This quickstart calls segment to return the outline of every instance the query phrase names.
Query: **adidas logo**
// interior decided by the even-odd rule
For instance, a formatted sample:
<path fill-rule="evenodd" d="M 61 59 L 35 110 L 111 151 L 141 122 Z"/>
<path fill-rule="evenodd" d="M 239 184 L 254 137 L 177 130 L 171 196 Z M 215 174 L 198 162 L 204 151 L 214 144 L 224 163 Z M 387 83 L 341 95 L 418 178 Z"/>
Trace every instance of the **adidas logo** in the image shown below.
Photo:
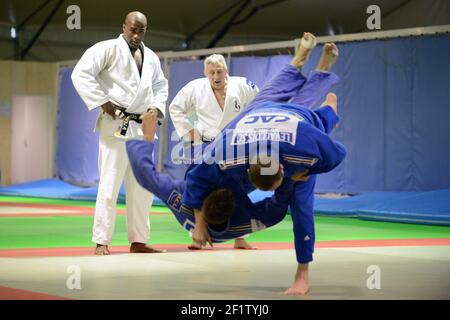
<path fill-rule="evenodd" d="M 310 240 L 310 238 L 307 234 L 304 239 L 304 241 L 306 241 Z"/>

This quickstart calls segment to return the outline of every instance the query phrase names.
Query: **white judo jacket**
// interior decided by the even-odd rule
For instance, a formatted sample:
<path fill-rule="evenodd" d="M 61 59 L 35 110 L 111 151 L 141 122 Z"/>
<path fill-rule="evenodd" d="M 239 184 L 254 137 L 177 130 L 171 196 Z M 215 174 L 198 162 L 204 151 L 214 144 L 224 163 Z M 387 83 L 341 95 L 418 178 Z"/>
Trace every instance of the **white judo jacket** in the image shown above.
<path fill-rule="evenodd" d="M 85 103 L 88 109 L 92 110 L 109 101 L 124 108 L 130 113 L 143 113 L 151 106 L 158 108 L 159 119 L 165 117 L 165 105 L 168 94 L 168 82 L 162 71 L 159 59 L 156 54 L 142 43 L 144 49 L 142 73 L 140 77 L 138 68 L 127 43 L 121 34 L 118 38 L 100 42 L 87 49 L 75 67 L 72 73 L 72 81 L 78 93 Z"/>
<path fill-rule="evenodd" d="M 180 90 L 171 103 L 169 109 L 170 115 L 177 133 L 180 139 L 193 128 L 197 129 L 202 136 L 208 139 L 212 139 L 232 120 L 249 105 L 259 90 L 255 84 L 243 77 L 230 77 L 229 75 L 223 112 L 216 98 L 208 78 L 202 78 L 191 81 Z"/>

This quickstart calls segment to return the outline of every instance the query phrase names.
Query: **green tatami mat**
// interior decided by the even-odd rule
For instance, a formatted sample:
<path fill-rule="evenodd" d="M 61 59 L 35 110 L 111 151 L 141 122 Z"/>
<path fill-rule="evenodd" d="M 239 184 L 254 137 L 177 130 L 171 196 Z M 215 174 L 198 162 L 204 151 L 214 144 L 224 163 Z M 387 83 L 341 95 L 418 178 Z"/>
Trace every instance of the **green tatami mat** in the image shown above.
<path fill-rule="evenodd" d="M 0 202 L 11 202 L 27 204 L 49 205 L 55 205 L 74 206 L 95 208 L 95 201 L 86 201 L 70 200 L 60 199 L 38 198 L 28 197 L 6 196 L 0 196 Z M 156 212 L 171 212 L 166 206 L 160 206 L 155 204 L 155 205 L 151 207 L 151 211 Z M 125 204 L 121 203 L 117 203 L 117 209 L 125 209 Z"/>
<path fill-rule="evenodd" d="M 93 216 L 46 216 L 44 217 L 0 217 L 0 249 L 31 248 L 71 247 L 92 246 L 91 237 Z M 371 222 L 348 218 L 322 217 L 318 216 L 316 220 L 316 241 L 353 240 L 405 239 L 412 238 L 450 238 L 450 227 L 417 225 L 383 222 Z M 188 234 L 171 215 L 151 215 L 151 235 L 150 244 L 189 244 L 190 240 Z M 251 242 L 293 242 L 293 235 L 291 217 L 287 216 L 284 221 L 273 227 L 253 234 L 247 239 Z M 124 215 L 118 215 L 116 219 L 116 228 L 112 245 L 128 245 Z"/>

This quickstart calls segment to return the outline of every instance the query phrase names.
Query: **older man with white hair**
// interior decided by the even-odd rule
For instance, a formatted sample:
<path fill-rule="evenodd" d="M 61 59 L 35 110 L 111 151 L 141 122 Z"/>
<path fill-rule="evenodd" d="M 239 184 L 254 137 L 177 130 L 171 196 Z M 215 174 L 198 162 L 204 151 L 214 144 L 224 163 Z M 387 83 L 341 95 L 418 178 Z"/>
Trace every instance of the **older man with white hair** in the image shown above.
<path fill-rule="evenodd" d="M 173 100 L 169 108 L 170 114 L 176 130 L 180 138 L 186 141 L 195 141 L 202 140 L 207 142 L 211 141 L 220 133 L 221 129 L 239 114 L 253 99 L 259 90 L 257 86 L 249 80 L 244 77 L 229 76 L 226 62 L 223 56 L 218 54 L 214 54 L 204 59 L 204 70 L 205 78 L 196 79 L 190 82 L 181 89 Z M 194 114 L 197 118 L 197 124 L 191 123 L 189 116 Z"/>
<path fill-rule="evenodd" d="M 177 94 L 170 105 L 169 111 L 177 133 L 180 138 L 185 142 L 192 143 L 211 142 L 227 124 L 245 109 L 250 103 L 259 91 L 258 87 L 251 81 L 243 77 L 229 76 L 226 62 L 223 56 L 219 54 L 212 54 L 204 60 L 204 73 L 205 77 L 194 80 L 185 85 Z M 253 249 L 253 247 L 242 238 L 237 238 L 235 242 L 235 248 L 240 249 Z M 192 249 L 202 249 L 197 244 L 193 243 L 190 247 Z M 193 123 L 192 118 L 196 121 Z"/>

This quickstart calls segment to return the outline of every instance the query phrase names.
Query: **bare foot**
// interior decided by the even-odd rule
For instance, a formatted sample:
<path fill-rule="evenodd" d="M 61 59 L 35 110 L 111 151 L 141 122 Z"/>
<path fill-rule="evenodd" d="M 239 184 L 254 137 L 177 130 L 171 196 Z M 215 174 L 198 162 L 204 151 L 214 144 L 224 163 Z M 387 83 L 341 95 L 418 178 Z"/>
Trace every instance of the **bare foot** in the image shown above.
<path fill-rule="evenodd" d="M 337 115 L 337 95 L 331 92 L 329 93 L 328 93 L 325 100 L 322 105 L 323 106 L 330 106 L 334 111 Z"/>
<path fill-rule="evenodd" d="M 287 289 L 284 293 L 284 295 L 307 295 L 309 292 L 309 286 L 307 285 L 300 285 L 298 286 L 293 286 Z"/>
<path fill-rule="evenodd" d="M 299 68 L 303 66 L 307 61 L 308 60 L 313 48 L 314 48 L 316 41 L 316 40 L 315 36 L 311 33 L 305 32 L 303 35 L 302 39 L 296 53 L 291 62 L 291 63 L 294 67 Z"/>
<path fill-rule="evenodd" d="M 108 245 L 104 245 L 98 244 L 97 243 L 94 254 L 97 255 L 110 255 L 109 248 L 108 250 Z"/>
<path fill-rule="evenodd" d="M 295 278 L 294 284 L 283 293 L 286 295 L 305 295 L 309 293 L 309 277 L 308 264 L 298 264 L 298 266 Z"/>
<path fill-rule="evenodd" d="M 135 242 L 131 244 L 130 249 L 130 253 L 162 253 L 167 251 L 165 250 L 163 250 L 155 249 L 143 243 L 141 243 Z"/>
<path fill-rule="evenodd" d="M 334 43 L 325 43 L 323 47 L 323 49 L 322 54 L 316 69 L 317 71 L 326 72 L 330 71 L 334 63 L 335 63 L 339 53 L 339 51 L 337 47 Z"/>
<path fill-rule="evenodd" d="M 254 246 L 253 246 L 244 239 L 246 238 L 236 238 L 235 240 L 234 247 L 235 249 L 250 250 L 255 250 L 258 248 Z"/>

